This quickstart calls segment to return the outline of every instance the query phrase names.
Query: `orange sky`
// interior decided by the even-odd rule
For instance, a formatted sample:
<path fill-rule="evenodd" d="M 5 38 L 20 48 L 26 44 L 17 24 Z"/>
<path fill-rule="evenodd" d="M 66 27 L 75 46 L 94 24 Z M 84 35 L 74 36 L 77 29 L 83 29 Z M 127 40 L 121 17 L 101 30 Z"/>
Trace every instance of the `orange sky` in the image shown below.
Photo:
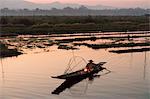
<path fill-rule="evenodd" d="M 136 7 L 141 6 L 148 6 L 148 1 L 150 0 L 25 0 L 28 1 L 38 3 L 50 3 L 58 1 L 58 2 L 65 3 L 75 3 L 87 5 L 105 5 L 119 7 L 130 7 L 134 6 L 132 7 L 138 6 Z"/>

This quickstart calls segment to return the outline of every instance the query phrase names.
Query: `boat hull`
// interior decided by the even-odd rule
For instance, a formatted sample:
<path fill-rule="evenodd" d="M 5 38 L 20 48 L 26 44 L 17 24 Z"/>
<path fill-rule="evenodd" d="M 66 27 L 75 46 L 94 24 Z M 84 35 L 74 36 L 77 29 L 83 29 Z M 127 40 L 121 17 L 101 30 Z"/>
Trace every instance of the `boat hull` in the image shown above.
<path fill-rule="evenodd" d="M 84 69 L 82 69 L 78 71 L 66 74 L 65 74 L 58 76 L 52 76 L 52 78 L 65 79 L 71 79 L 80 78 L 84 78 L 97 73 L 103 70 L 103 69 L 107 69 L 103 67 L 100 67 L 107 62 L 102 62 L 98 64 L 97 64 L 96 68 L 91 71 L 84 71 Z"/>

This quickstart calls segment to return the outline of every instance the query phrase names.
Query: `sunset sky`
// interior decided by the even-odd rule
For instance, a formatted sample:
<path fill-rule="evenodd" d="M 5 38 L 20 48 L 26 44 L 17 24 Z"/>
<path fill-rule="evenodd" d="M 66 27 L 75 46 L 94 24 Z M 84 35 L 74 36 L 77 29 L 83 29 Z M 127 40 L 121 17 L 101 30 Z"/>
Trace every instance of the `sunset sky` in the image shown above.
<path fill-rule="evenodd" d="M 143 6 L 141 7 L 148 6 L 149 2 L 150 4 L 149 0 L 25 0 L 28 1 L 36 3 L 50 3 L 58 1 L 58 2 L 65 3 L 74 3 L 88 5 L 105 5 L 119 7 L 138 7 Z"/>

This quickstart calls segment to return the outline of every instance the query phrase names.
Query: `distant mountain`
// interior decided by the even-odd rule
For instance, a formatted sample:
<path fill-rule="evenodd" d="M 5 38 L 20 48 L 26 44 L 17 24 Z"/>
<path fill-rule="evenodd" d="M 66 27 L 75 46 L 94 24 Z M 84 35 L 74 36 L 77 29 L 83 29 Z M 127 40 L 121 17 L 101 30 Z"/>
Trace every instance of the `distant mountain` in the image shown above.
<path fill-rule="evenodd" d="M 97 5 L 93 6 L 85 6 L 89 9 L 93 9 L 96 10 L 96 9 L 100 10 L 105 9 L 116 9 L 116 7 L 108 6 L 100 5 Z"/>
<path fill-rule="evenodd" d="M 126 9 L 111 9 L 107 10 L 109 9 L 103 10 L 95 10 L 87 9 L 87 7 L 83 6 L 82 6 L 77 9 L 77 8 L 66 7 L 62 9 L 58 9 L 54 8 L 50 10 L 43 10 L 38 8 L 30 10 L 28 9 L 20 9 L 14 10 L 6 8 L 0 9 L 0 16 L 144 16 L 142 15 L 146 16 L 149 16 L 150 14 L 150 9 L 146 9 L 136 8 L 132 9 L 134 8 Z"/>
<path fill-rule="evenodd" d="M 34 9 L 38 8 L 43 9 L 50 9 L 54 8 L 61 9 L 65 8 L 65 7 L 78 8 L 81 6 L 83 6 L 79 4 L 72 4 L 68 3 L 64 4 L 66 3 L 55 2 L 47 4 L 39 4 L 26 1 L 20 0 L 1 0 L 0 3 L 0 8 L 4 8 L 15 9 L 23 9 L 25 8 L 30 9 Z M 97 5 L 93 6 L 84 5 L 86 7 L 89 9 L 100 9 L 98 10 L 103 9 L 114 9 L 115 7 L 101 5 Z"/>

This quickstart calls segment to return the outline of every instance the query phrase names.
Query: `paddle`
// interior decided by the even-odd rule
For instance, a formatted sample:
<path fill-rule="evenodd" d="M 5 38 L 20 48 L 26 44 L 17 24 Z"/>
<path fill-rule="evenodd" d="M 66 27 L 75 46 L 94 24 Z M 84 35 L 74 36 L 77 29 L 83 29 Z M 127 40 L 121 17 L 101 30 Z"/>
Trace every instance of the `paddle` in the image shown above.
<path fill-rule="evenodd" d="M 103 68 L 109 72 L 112 72 L 106 68 Z"/>

